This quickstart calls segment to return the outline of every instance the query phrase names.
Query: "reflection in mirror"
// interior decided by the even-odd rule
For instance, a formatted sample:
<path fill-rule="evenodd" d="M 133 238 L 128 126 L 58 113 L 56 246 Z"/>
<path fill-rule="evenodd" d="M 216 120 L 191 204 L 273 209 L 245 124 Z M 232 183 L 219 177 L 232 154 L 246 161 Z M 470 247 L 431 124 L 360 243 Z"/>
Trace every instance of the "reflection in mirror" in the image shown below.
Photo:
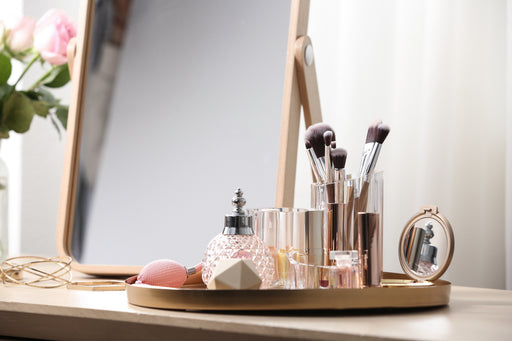
<path fill-rule="evenodd" d="M 71 240 L 73 257 L 83 264 L 142 265 L 159 258 L 173 259 L 181 264 L 192 265 L 200 262 L 208 241 L 222 230 L 223 215 L 231 210 L 230 199 L 235 188 L 242 187 L 247 195 L 248 207 L 266 207 L 274 205 L 284 79 L 290 10 L 290 1 L 206 0 L 181 1 L 97 0 L 95 9 L 82 128 L 78 180 Z"/>
<path fill-rule="evenodd" d="M 409 231 L 406 235 L 403 250 L 409 268 L 420 276 L 425 277 L 432 276 L 439 268 L 438 262 L 444 262 L 446 257 L 447 243 L 446 235 L 440 224 L 436 220 L 425 218 L 418 221 Z"/>

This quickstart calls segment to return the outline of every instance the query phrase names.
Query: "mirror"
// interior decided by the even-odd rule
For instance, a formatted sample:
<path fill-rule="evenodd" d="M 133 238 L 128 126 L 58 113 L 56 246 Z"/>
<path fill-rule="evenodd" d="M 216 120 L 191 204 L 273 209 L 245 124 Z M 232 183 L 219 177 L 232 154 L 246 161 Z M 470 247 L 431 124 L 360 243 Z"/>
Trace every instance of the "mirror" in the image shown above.
<path fill-rule="evenodd" d="M 267 207 L 293 201 L 296 151 L 288 142 L 297 144 L 300 101 L 295 98 L 297 90 L 293 55 L 290 51 L 303 22 L 307 23 L 307 8 L 303 1 L 205 0 L 96 0 L 84 0 L 83 21 L 80 27 L 73 76 L 75 88 L 71 102 L 58 232 L 59 253 L 74 257 L 74 269 L 93 274 L 134 274 L 143 265 L 155 259 L 166 258 L 191 266 L 200 262 L 208 242 L 223 229 L 223 216 L 231 210 L 231 199 L 234 188 L 241 187 L 247 195 L 248 207 Z"/>
<path fill-rule="evenodd" d="M 454 239 L 451 225 L 446 218 L 439 213 L 437 207 L 433 206 L 424 206 L 422 210 L 409 221 L 404 229 L 400 240 L 399 249 L 399 259 L 403 269 L 409 276 L 419 281 L 429 281 L 437 279 L 446 271 L 452 259 L 454 247 Z"/>

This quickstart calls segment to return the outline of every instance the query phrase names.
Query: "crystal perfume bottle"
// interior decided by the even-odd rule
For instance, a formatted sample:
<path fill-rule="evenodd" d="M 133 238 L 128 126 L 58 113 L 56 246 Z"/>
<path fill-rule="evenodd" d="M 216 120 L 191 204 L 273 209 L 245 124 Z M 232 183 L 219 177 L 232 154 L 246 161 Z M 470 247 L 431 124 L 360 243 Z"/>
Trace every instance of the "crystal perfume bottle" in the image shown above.
<path fill-rule="evenodd" d="M 275 275 L 275 270 L 273 258 L 269 250 L 265 245 L 263 241 L 254 234 L 253 225 L 253 217 L 246 212 L 243 207 L 246 203 L 241 189 L 237 189 L 232 200 L 234 208 L 231 214 L 226 215 L 223 232 L 210 241 L 203 259 L 202 280 L 207 285 L 219 260 L 236 258 L 243 259 L 251 259 L 254 263 L 262 280 L 261 288 L 266 288 L 270 287 Z"/>

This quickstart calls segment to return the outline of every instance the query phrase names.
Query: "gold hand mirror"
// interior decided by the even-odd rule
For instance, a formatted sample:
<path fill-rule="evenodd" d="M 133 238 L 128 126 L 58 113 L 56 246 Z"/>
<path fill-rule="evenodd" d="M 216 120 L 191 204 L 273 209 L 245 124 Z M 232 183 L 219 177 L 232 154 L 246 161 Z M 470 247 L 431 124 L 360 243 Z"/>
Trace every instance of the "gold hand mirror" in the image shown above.
<path fill-rule="evenodd" d="M 407 223 L 401 235 L 399 246 L 399 257 L 400 263 L 405 273 L 412 278 L 418 281 L 432 281 L 441 277 L 447 269 L 451 261 L 454 250 L 454 237 L 452 228 L 450 222 L 441 214 L 436 206 L 425 206 L 420 208 L 420 212 L 413 216 Z"/>

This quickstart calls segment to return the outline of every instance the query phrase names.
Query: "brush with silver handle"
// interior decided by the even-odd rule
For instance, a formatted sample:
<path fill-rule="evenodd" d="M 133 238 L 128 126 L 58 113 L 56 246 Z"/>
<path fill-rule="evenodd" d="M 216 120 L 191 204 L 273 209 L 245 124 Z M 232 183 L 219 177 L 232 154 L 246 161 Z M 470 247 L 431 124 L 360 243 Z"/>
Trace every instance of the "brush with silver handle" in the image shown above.
<path fill-rule="evenodd" d="M 320 162 L 311 146 L 310 142 L 306 140 L 305 143 L 306 151 L 310 164 L 310 166 L 314 175 L 315 179 L 317 183 L 323 183 L 325 182 L 325 178 L 320 168 Z"/>
<path fill-rule="evenodd" d="M 333 168 L 331 160 L 331 144 L 333 136 L 333 132 L 329 130 L 325 132 L 324 132 L 323 136 L 325 148 L 325 153 L 324 151 L 325 159 L 325 165 L 326 183 L 332 183 L 334 177 L 333 172 Z"/>
<path fill-rule="evenodd" d="M 335 139 L 335 134 L 333 129 L 328 124 L 322 123 L 317 123 L 307 128 L 305 135 L 305 141 L 309 141 L 310 144 L 315 154 L 319 161 L 318 166 L 319 173 L 322 178 L 325 183 L 326 168 L 325 170 L 325 147 L 323 135 L 326 131 L 332 131 L 333 135 L 332 137 L 332 141 L 336 140 Z"/>

